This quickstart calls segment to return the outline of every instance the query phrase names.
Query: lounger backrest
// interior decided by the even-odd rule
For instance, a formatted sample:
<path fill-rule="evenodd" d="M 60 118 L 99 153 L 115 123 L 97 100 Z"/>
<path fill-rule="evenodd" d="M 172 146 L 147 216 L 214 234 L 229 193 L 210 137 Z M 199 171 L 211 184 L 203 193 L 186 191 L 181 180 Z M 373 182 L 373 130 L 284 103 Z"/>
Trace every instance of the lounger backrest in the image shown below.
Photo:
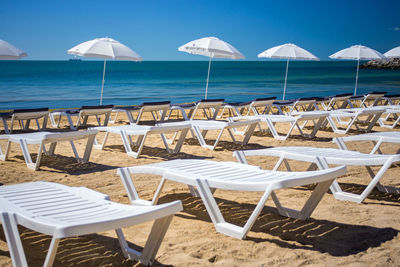
<path fill-rule="evenodd" d="M 114 105 L 101 105 L 97 106 L 82 106 L 81 110 L 80 108 L 80 113 L 82 116 L 91 115 L 100 115 L 104 114 L 111 113 L 113 106 Z"/>
<path fill-rule="evenodd" d="M 330 100 L 339 101 L 346 101 L 353 95 L 350 93 L 347 93 L 343 94 L 338 94 L 330 97 Z"/>
<path fill-rule="evenodd" d="M 264 107 L 268 105 L 272 105 L 276 98 L 277 97 L 270 97 L 266 98 L 258 98 L 253 101 L 251 105 L 254 107 Z"/>
<path fill-rule="evenodd" d="M 13 119 L 17 120 L 34 119 L 38 119 L 47 116 L 49 113 L 48 108 L 40 108 L 36 109 L 15 109 L 12 114 Z"/>
<path fill-rule="evenodd" d="M 166 110 L 170 109 L 170 101 L 162 101 L 160 102 L 146 102 L 142 103 L 141 108 L 142 110 L 147 112 L 154 111 L 162 110 Z"/>
<path fill-rule="evenodd" d="M 224 103 L 224 99 L 208 99 L 206 100 L 204 99 L 197 102 L 197 107 L 200 108 L 210 108 L 221 107 Z"/>

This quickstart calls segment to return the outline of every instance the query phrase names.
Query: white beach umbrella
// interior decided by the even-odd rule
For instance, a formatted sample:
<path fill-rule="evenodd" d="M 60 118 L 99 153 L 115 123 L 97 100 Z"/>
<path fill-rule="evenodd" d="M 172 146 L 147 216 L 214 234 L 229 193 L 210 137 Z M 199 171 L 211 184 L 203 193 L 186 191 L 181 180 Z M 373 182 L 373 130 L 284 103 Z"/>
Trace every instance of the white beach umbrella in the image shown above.
<path fill-rule="evenodd" d="M 294 44 L 289 43 L 278 46 L 276 46 L 266 50 L 258 55 L 259 58 L 270 58 L 287 59 L 285 79 L 283 96 L 283 100 L 285 99 L 285 95 L 287 82 L 287 76 L 288 72 L 289 60 L 319 60 L 319 58 L 318 58 L 308 51 Z"/>
<path fill-rule="evenodd" d="M 106 59 L 122 60 L 137 61 L 141 61 L 142 59 L 138 54 L 126 46 L 115 40 L 111 38 L 105 38 L 97 38 L 80 44 L 68 50 L 67 53 L 84 57 L 88 57 L 103 58 L 104 60 L 103 75 L 101 91 L 100 104 L 102 104 L 103 91 L 106 65 Z"/>
<path fill-rule="evenodd" d="M 357 60 L 357 68 L 355 86 L 354 95 L 356 95 L 358 82 L 359 64 L 360 60 L 364 60 L 381 59 L 385 58 L 385 56 L 379 52 L 375 50 L 365 46 L 359 45 L 355 45 L 348 48 L 343 49 L 329 56 L 329 58 L 336 59 L 342 59 Z"/>
<path fill-rule="evenodd" d="M 0 60 L 13 60 L 22 58 L 27 56 L 27 54 L 9 43 L 3 40 L 0 40 Z"/>
<path fill-rule="evenodd" d="M 390 58 L 400 58 L 400 46 L 399 46 L 397 47 L 396 47 L 390 50 L 385 53 L 384 54 L 385 57 Z"/>
<path fill-rule="evenodd" d="M 207 37 L 195 40 L 194 40 L 178 48 L 178 51 L 186 52 L 192 54 L 205 56 L 209 57 L 209 62 L 207 78 L 206 86 L 205 99 L 207 99 L 208 86 L 210 70 L 211 62 L 211 58 L 221 58 L 240 59 L 244 59 L 244 57 L 236 48 L 229 44 L 215 37 Z"/>

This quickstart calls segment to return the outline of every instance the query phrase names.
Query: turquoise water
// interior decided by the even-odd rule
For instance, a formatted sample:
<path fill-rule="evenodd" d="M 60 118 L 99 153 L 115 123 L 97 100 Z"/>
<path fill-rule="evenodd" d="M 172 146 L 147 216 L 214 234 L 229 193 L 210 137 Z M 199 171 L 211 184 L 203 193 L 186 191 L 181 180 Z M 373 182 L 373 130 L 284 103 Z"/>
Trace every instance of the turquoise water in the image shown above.
<path fill-rule="evenodd" d="M 99 105 L 103 63 L 102 61 L 23 61 L 0 61 L 0 110 L 5 109 L 38 107 L 61 108 L 79 107 L 83 105 Z M 107 66 L 103 100 L 103 104 L 126 105 L 133 105 L 148 101 L 158 101 L 169 100 L 173 103 L 190 102 L 204 98 L 208 61 L 147 61 L 138 63 L 122 61 L 108 61 Z M 212 61 L 208 98 L 223 98 L 228 102 L 248 101 L 260 97 L 276 96 L 278 100 L 282 98 L 286 62 L 280 61 Z M 320 62 L 298 61 L 291 61 L 289 66 L 288 81 L 286 99 L 310 96 L 326 96 L 342 93 L 352 93 L 354 89 L 356 62 L 352 61 L 324 61 Z M 390 93 L 400 93 L 400 70 L 382 70 L 360 69 L 358 93 L 362 94 L 371 91 L 386 91 Z"/>

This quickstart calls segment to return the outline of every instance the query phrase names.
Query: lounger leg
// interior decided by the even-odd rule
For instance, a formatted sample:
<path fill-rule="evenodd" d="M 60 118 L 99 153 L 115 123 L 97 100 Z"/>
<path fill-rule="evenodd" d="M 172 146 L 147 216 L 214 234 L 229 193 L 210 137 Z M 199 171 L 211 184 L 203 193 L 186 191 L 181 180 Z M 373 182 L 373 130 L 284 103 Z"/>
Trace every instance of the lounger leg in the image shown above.
<path fill-rule="evenodd" d="M 381 168 L 376 175 L 375 175 L 370 166 L 366 166 L 367 169 L 372 179 L 371 183 L 370 184 L 371 186 L 375 185 L 377 189 L 381 192 L 386 193 L 396 194 L 400 194 L 400 188 L 398 188 L 390 186 L 383 186 L 383 185 L 379 183 L 379 181 L 384 173 L 386 172 L 387 168 L 389 168 L 393 162 L 386 168 L 384 168 L 386 164 L 383 166 Z M 368 192 L 367 196 L 369 194 Z M 367 190 L 368 186 L 366 189 Z"/>
<path fill-rule="evenodd" d="M 144 146 L 144 143 L 146 139 L 147 135 L 142 135 L 138 137 L 138 145 L 139 147 L 137 152 L 134 152 L 131 147 L 130 145 L 128 136 L 125 131 L 120 131 L 120 135 L 124 145 L 126 151 L 128 155 L 134 157 L 134 158 L 138 158 Z"/>
<path fill-rule="evenodd" d="M 258 123 L 253 123 L 255 124 L 252 124 L 248 127 L 246 127 L 246 130 L 244 138 L 242 142 L 243 145 L 247 145 L 250 139 L 253 134 Z"/>
<path fill-rule="evenodd" d="M 81 158 L 80 158 L 76 148 L 72 140 L 69 141 L 75 157 L 76 158 L 78 163 L 82 162 Z"/>
<path fill-rule="evenodd" d="M 381 137 L 378 142 L 372 141 L 374 143 L 374 147 L 370 153 L 371 154 L 375 154 L 375 152 L 378 152 L 378 154 L 383 154 L 379 147 L 380 147 L 380 146 L 383 142 L 383 138 Z"/>
<path fill-rule="evenodd" d="M 117 121 L 117 116 L 118 118 L 119 111 L 115 111 L 115 116 L 113 120 L 110 112 L 109 121 L 109 122 L 113 124 Z"/>
<path fill-rule="evenodd" d="M 0 219 L 4 232 L 9 249 L 13 265 L 15 266 L 28 267 L 22 244 L 18 230 L 17 224 L 13 215 L 5 212 L 0 213 Z"/>
<path fill-rule="evenodd" d="M 56 254 L 57 249 L 60 241 L 60 239 L 53 237 L 51 241 L 51 243 L 48 252 L 46 256 L 45 262 L 43 266 L 47 267 L 51 267 L 54 261 Z"/>
<path fill-rule="evenodd" d="M 28 146 L 26 140 L 21 139 L 19 142 L 21 149 L 23 153 L 24 158 L 28 168 L 35 170 L 37 170 L 39 166 L 42 154 L 42 148 L 43 144 L 41 143 L 39 146 L 36 163 L 33 163 L 32 159 L 29 152 Z"/>
<path fill-rule="evenodd" d="M 139 252 L 129 247 L 121 229 L 116 229 L 116 231 L 123 254 L 127 258 L 129 258 L 138 261 L 145 265 L 150 265 L 152 264 L 164 237 L 172 220 L 173 215 L 169 215 L 162 218 L 158 219 L 154 222 L 150 233 L 142 252 Z"/>
<path fill-rule="evenodd" d="M 225 129 L 226 128 L 223 128 L 218 135 L 216 139 L 214 144 L 211 149 L 214 150 L 217 145 L 218 144 L 221 137 Z M 234 139 L 233 135 L 230 136 L 233 137 L 233 140 L 236 144 L 235 137 Z"/>
<path fill-rule="evenodd" d="M 52 142 L 51 144 L 50 142 L 50 146 L 48 150 L 47 155 L 52 156 L 50 155 L 54 155 L 56 146 L 57 144 L 56 142 Z M 44 148 L 43 150 L 45 150 Z"/>
<path fill-rule="evenodd" d="M 161 244 L 164 237 L 166 233 L 173 218 L 173 215 L 171 215 L 155 220 L 155 221 L 153 225 L 149 236 L 142 252 L 142 254 L 140 258 L 140 262 L 146 265 L 150 265 L 152 264 Z"/>
<path fill-rule="evenodd" d="M 11 134 L 13 130 L 14 120 L 14 116 L 12 116 L 10 126 L 10 132 Z"/>
<path fill-rule="evenodd" d="M 330 181 L 325 181 L 318 184 L 314 190 L 312 194 L 306 202 L 302 209 L 300 211 L 287 208 L 283 207 L 280 203 L 275 193 L 271 194 L 272 198 L 274 201 L 280 215 L 287 217 L 304 220 L 309 218 L 321 200 L 324 195 L 328 190 L 334 180 L 328 180 Z"/>
<path fill-rule="evenodd" d="M 8 159 L 9 154 L 11 145 L 12 142 L 8 141 L 6 147 L 4 155 L 3 156 L 1 149 L 0 152 L 0 159 L 4 161 Z"/>
<path fill-rule="evenodd" d="M 120 176 L 126 191 L 131 204 L 138 205 L 152 205 L 152 202 L 145 200 L 140 199 L 140 198 L 134 185 L 131 176 L 130 172 L 128 168 L 118 168 L 117 172 L 118 172 L 119 177 Z"/>
<path fill-rule="evenodd" d="M 277 163 L 275 165 L 273 169 L 273 171 L 277 171 L 279 167 L 280 167 L 282 163 L 284 163 L 286 168 L 288 171 L 292 171 L 292 170 L 287 160 L 284 156 L 281 156 Z"/>
<path fill-rule="evenodd" d="M 2 120 L 4 128 L 6 134 L 10 134 L 10 131 L 8 127 L 7 120 L 6 118 L 2 117 Z"/>
<path fill-rule="evenodd" d="M 274 124 L 271 120 L 267 119 L 266 120 L 268 127 L 269 130 L 275 139 L 280 140 L 286 140 L 287 136 L 286 137 L 282 136 L 279 135 L 276 129 Z M 292 126 L 293 128 L 293 125 Z"/>
<path fill-rule="evenodd" d="M 373 128 L 379 119 L 381 117 L 382 113 L 376 113 L 378 114 L 374 114 L 373 118 L 370 122 L 368 126 L 365 130 L 365 132 L 370 132 L 372 128 Z"/>
<path fill-rule="evenodd" d="M 199 142 L 202 147 L 205 147 L 210 149 L 213 150 L 213 146 L 207 145 L 203 136 L 199 127 L 197 126 L 192 126 L 192 130 L 194 131 L 195 135 L 197 138 Z"/>
<path fill-rule="evenodd" d="M 90 135 L 88 138 L 85 150 L 84 155 L 82 159 L 83 164 L 84 163 L 88 162 L 92 151 L 93 144 L 95 139 L 95 135 Z"/>
<path fill-rule="evenodd" d="M 107 126 L 111 116 L 111 110 L 109 113 L 108 111 L 105 115 L 103 126 Z"/>
<path fill-rule="evenodd" d="M 316 124 L 315 123 L 312 131 L 308 136 L 310 138 L 314 138 L 316 134 L 319 130 L 324 122 L 326 118 L 324 117 L 320 117 L 322 118 L 319 118 Z"/>
<path fill-rule="evenodd" d="M 103 150 L 106 143 L 108 139 L 109 133 L 110 132 L 106 132 L 102 142 L 101 144 L 98 144 L 96 137 L 94 140 L 94 148 L 98 149 Z"/>
<path fill-rule="evenodd" d="M 78 115 L 77 127 L 75 127 L 73 122 L 72 119 L 71 115 L 70 114 L 66 114 L 68 122 L 69 122 L 70 128 L 72 130 L 77 130 L 77 129 L 79 125 L 79 117 Z"/>
<path fill-rule="evenodd" d="M 128 119 L 131 125 L 134 124 L 135 124 L 135 120 L 132 113 L 130 112 L 132 111 L 127 110 L 125 111 Z"/>

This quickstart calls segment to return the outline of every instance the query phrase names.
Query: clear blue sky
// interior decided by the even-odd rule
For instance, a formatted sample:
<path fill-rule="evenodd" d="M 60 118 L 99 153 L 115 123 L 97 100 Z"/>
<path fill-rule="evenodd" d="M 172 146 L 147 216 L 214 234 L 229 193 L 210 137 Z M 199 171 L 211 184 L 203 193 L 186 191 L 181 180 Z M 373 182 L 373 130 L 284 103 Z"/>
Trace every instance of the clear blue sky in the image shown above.
<path fill-rule="evenodd" d="M 328 1 L 320 0 L 298 1 L 204 0 L 200 1 L 184 0 L 143 0 L 139 1 L 101 0 L 94 1 L 76 0 L 63 1 L 59 0 L 1 0 L 0 17 L 0 39 L 6 40 L 28 53 L 27 59 L 34 60 L 38 59 L 49 60 L 66 59 L 72 57 L 66 54 L 66 50 L 82 42 L 98 37 L 111 37 L 130 47 L 146 60 L 207 60 L 207 58 L 191 55 L 177 51 L 178 46 L 195 39 L 208 36 L 215 36 L 230 43 L 245 55 L 247 60 L 257 60 L 257 54 L 271 47 L 285 43 L 292 42 L 310 51 L 323 60 L 336 51 L 355 44 L 363 44 L 383 53 L 392 48 L 400 45 L 400 0 L 342 0 Z"/>

